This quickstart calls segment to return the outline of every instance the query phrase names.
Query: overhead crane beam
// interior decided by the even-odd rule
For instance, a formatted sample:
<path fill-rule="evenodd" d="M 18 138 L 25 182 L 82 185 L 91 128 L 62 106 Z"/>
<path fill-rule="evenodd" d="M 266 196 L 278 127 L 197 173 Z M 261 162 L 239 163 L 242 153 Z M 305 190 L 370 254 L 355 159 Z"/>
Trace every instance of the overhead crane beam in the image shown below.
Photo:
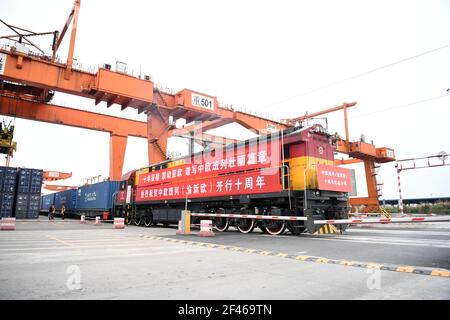
<path fill-rule="evenodd" d="M 127 137 L 130 136 L 147 139 L 148 135 L 147 126 L 147 122 L 133 120 L 106 115 L 43 103 L 34 102 L 5 96 L 0 96 L 0 114 L 6 116 L 15 117 L 24 119 L 56 124 L 104 132 L 110 133 L 110 177 L 114 180 L 120 179 L 122 172 L 124 156 L 126 147 Z M 212 135 L 203 134 L 195 137 L 218 144 L 222 144 L 223 138 Z"/>
<path fill-rule="evenodd" d="M 67 179 L 72 177 L 72 173 L 68 173 L 55 171 L 44 171 L 43 174 L 43 181 L 54 181 Z"/>
<path fill-rule="evenodd" d="M 149 106 L 153 101 L 153 85 L 152 81 L 137 78 L 129 75 L 111 71 L 102 67 L 95 73 L 74 69 L 72 70 L 70 79 L 65 79 L 66 65 L 46 60 L 39 57 L 34 57 L 11 48 L 11 50 L 0 49 L 0 53 L 5 57 L 3 74 L 0 75 L 0 80 L 4 80 L 16 83 L 24 84 L 43 89 L 57 91 L 73 95 L 95 99 L 98 103 L 102 101 L 115 103 L 121 105 L 127 103 L 127 106 L 137 108 Z"/>
<path fill-rule="evenodd" d="M 15 99 L 10 97 L 0 96 L 0 113 L 1 115 L 62 125 L 111 133 L 121 136 L 131 136 L 143 138 L 147 138 L 146 127 L 146 122 L 139 121 L 122 118 L 76 109 L 54 105 L 29 101 Z"/>

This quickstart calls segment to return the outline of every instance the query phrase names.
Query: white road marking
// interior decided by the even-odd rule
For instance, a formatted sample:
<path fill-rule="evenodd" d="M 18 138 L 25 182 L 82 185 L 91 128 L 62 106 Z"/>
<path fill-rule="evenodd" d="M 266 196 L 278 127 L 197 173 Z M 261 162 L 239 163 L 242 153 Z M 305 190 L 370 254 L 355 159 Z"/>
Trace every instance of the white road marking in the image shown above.
<path fill-rule="evenodd" d="M 128 247 L 133 248 L 139 246 L 144 246 L 149 248 L 153 247 L 148 243 L 150 242 L 141 241 L 125 242 L 121 241 L 121 242 L 107 244 L 91 245 L 80 245 L 74 244 L 69 247 L 79 250 L 84 249 L 93 249 L 97 248 L 104 249 L 112 249 L 120 247 Z M 52 250 L 67 250 L 69 246 L 63 246 L 47 246 L 43 247 L 11 248 L 0 248 L 0 252 L 21 251 L 29 251 Z"/>
<path fill-rule="evenodd" d="M 385 229 L 387 230 L 373 229 L 347 229 L 344 234 L 350 234 L 355 232 L 366 233 L 388 234 L 409 235 L 427 235 L 446 236 L 450 236 L 450 230 L 448 231 L 428 231 L 400 230 L 391 230 Z"/>
<path fill-rule="evenodd" d="M 431 240 L 429 239 L 415 239 L 415 241 L 399 239 L 397 238 L 372 238 L 368 237 L 364 238 L 349 237 L 345 238 L 336 237 L 328 238 L 312 237 L 308 239 L 327 241 L 331 241 L 352 242 L 357 243 L 380 244 L 394 245 L 409 246 L 416 246 L 433 247 L 446 248 L 450 248 L 450 242 L 448 241 L 443 242 L 439 241 L 422 241 L 425 240 Z"/>
<path fill-rule="evenodd" d="M 125 254 L 121 254 L 107 255 L 99 255 L 71 256 L 63 255 L 60 259 L 56 258 L 57 259 L 45 256 L 32 257 L 35 263 L 41 260 L 45 263 L 54 262 L 69 262 L 91 260 L 95 260 L 117 258 L 123 259 Z M 127 253 L 126 257 L 151 256 L 165 255 L 169 255 L 185 253 L 190 252 L 196 252 L 201 251 L 202 247 L 193 247 L 188 249 L 167 251 L 168 250 L 154 252 L 138 253 Z M 17 255 L 15 254 L 7 254 L 10 255 Z"/>

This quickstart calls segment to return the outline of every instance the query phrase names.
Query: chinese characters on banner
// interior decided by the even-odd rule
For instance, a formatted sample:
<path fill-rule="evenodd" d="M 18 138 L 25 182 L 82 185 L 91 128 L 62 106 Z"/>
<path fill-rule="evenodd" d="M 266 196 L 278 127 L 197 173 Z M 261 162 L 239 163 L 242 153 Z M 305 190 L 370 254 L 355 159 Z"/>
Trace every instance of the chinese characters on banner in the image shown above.
<path fill-rule="evenodd" d="M 334 166 L 324 165 L 317 165 L 317 174 L 319 189 L 324 190 L 336 191 L 345 192 L 351 192 L 352 188 L 351 183 L 351 179 L 350 170 Z"/>
<path fill-rule="evenodd" d="M 278 169 L 271 169 L 266 172 L 258 170 L 249 173 L 235 174 L 187 182 L 172 183 L 163 185 L 138 187 L 136 197 L 136 201 L 168 200 L 171 199 L 208 197 L 217 196 L 226 196 L 248 194 L 276 192 L 281 191 L 280 173 Z"/>
<path fill-rule="evenodd" d="M 163 184 L 171 182 L 192 180 L 202 178 L 208 178 L 219 174 L 230 173 L 238 171 L 246 171 L 260 168 L 277 167 L 280 165 L 280 150 L 278 141 L 272 141 L 267 143 L 262 143 L 240 148 L 236 150 L 229 150 L 225 153 L 220 150 L 216 150 L 216 156 L 212 156 L 208 153 L 205 154 L 203 159 L 195 159 L 191 163 L 165 169 L 155 171 L 139 175 L 138 187 Z"/>

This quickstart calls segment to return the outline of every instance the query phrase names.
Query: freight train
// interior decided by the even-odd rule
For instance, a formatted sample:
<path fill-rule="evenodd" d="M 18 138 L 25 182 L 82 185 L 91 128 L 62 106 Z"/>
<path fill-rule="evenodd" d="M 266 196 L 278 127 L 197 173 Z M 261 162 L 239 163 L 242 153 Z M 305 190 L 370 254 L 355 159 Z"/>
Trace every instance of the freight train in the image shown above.
<path fill-rule="evenodd" d="M 149 226 L 159 224 L 167 225 L 179 223 L 182 210 L 187 209 L 192 212 L 218 214 L 222 216 L 212 218 L 215 229 L 224 231 L 233 226 L 243 233 L 249 233 L 257 227 L 266 233 L 275 235 L 283 233 L 287 229 L 294 234 L 299 234 L 307 230 L 311 233 L 315 227 L 312 221 L 316 219 L 338 219 L 347 218 L 348 208 L 348 193 L 351 189 L 350 172 L 346 169 L 334 166 L 334 155 L 337 137 L 329 134 L 324 127 L 317 125 L 293 128 L 221 147 L 166 161 L 126 173 L 120 182 L 105 182 L 110 186 L 105 199 L 94 205 L 89 204 L 85 186 L 70 192 L 77 193 L 77 202 L 69 212 L 99 215 L 99 212 L 107 212 L 109 217 L 126 217 L 126 223 Z M 294 220 L 233 218 L 234 215 L 280 216 L 305 217 L 305 220 Z M 193 215 L 191 223 L 198 223 L 200 218 Z M 97 189 L 97 185 L 91 185 L 91 193 Z"/>
<path fill-rule="evenodd" d="M 51 205 L 55 205 L 56 213 L 60 214 L 62 206 L 64 205 L 66 210 L 65 215 L 68 216 L 77 216 L 84 215 L 88 217 L 102 216 L 105 220 L 114 215 L 114 198 L 117 194 L 119 187 L 119 181 L 104 181 L 94 184 L 90 184 L 82 186 L 76 189 L 67 190 L 45 195 L 41 197 L 41 213 L 46 214 L 48 213 Z"/>

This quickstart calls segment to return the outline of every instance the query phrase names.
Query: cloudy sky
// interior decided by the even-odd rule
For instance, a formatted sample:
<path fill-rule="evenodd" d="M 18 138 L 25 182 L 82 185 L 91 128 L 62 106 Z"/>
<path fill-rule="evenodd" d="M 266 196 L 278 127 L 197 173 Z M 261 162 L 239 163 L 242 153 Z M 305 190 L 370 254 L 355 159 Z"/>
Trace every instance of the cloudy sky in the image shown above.
<path fill-rule="evenodd" d="M 176 90 L 188 88 L 218 97 L 220 102 L 279 118 L 288 118 L 338 105 L 343 102 L 358 101 L 357 106 L 349 110 L 350 133 L 351 139 L 358 139 L 362 133 L 380 147 L 384 146 L 394 148 L 398 159 L 434 155 L 441 151 L 450 152 L 450 93 L 450 23 L 450 2 L 445 0 L 424 1 L 249 1 L 176 1 L 172 0 L 156 1 L 82 1 L 74 58 L 85 68 L 120 61 L 127 61 L 129 71 L 151 75 L 156 84 Z M 47 170 L 72 171 L 74 177 L 64 184 L 78 184 L 85 178 L 101 174 L 108 177 L 109 134 L 16 119 L 15 138 L 19 146 L 11 165 L 38 167 Z M 0 18 L 11 24 L 40 32 L 61 29 L 73 4 L 73 0 L 1 0 L 0 5 Z M 404 171 L 402 177 L 404 197 L 450 196 L 450 167 Z M 94 106 L 91 100 L 55 95 L 54 103 L 98 112 L 145 120 L 133 111 L 120 112 L 118 106 L 107 109 L 105 104 Z M 146 165 L 146 141 L 130 137 L 126 153 L 124 171 Z M 383 198 L 398 198 L 396 174 L 393 164 L 385 164 L 380 170 L 380 178 L 384 181 Z M 329 129 L 343 134 L 343 114 L 338 113 L 328 116 Z M 358 190 L 361 196 L 366 193 L 361 168 L 357 166 Z M 187 150 L 183 140 L 172 140 L 169 146 L 172 150 Z M 51 38 L 40 38 L 39 43 L 48 48 Z M 67 46 L 67 40 L 59 53 L 65 59 Z M 228 128 L 219 133 L 232 131 L 242 136 L 238 128 L 232 130 Z M 377 71 L 365 73 L 387 65 Z M 9 33 L 3 28 L 1 34 Z"/>

